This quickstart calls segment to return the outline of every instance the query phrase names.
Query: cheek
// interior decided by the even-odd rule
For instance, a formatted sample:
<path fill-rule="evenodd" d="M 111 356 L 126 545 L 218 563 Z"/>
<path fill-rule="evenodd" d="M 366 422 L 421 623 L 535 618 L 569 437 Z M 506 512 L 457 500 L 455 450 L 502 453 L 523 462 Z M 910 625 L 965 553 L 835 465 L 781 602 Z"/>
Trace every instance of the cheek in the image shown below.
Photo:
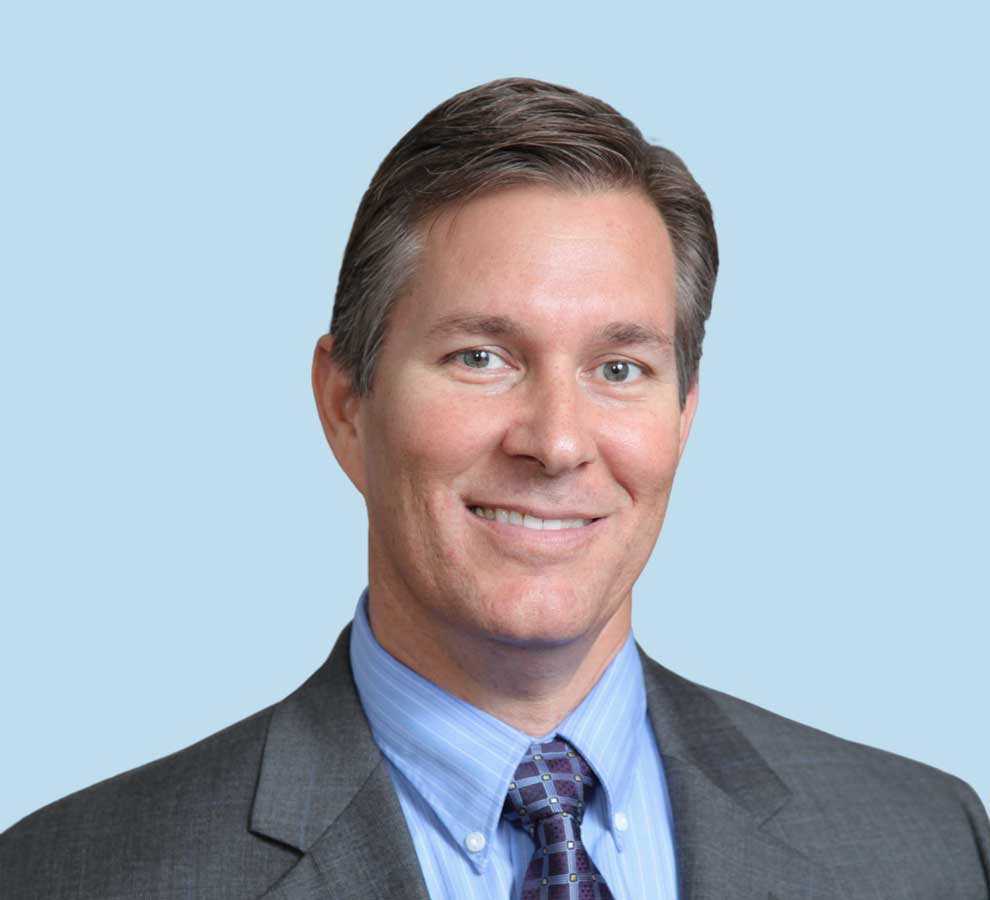
<path fill-rule="evenodd" d="M 635 501 L 648 503 L 668 495 L 678 462 L 679 416 L 658 417 L 645 412 L 613 418 L 606 432 L 608 438 L 599 445 L 612 475 Z"/>
<path fill-rule="evenodd" d="M 484 415 L 475 397 L 469 402 L 441 390 L 411 387 L 396 393 L 376 411 L 372 446 L 368 448 L 376 457 L 374 463 L 380 482 L 390 485 L 389 489 L 422 495 L 435 493 L 448 494 L 456 485 L 457 476 L 471 469 L 497 440 L 495 424 L 492 417 Z"/>

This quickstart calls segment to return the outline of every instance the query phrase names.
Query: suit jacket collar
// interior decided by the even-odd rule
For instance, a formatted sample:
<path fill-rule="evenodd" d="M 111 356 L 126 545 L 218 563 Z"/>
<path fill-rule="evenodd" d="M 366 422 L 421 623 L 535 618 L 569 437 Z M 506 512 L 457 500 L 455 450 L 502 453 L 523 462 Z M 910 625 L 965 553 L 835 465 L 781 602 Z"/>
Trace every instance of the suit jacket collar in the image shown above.
<path fill-rule="evenodd" d="M 779 811 L 790 798 L 790 791 L 748 740 L 719 708 L 709 692 L 658 664 L 639 649 L 647 688 L 647 705 L 662 755 L 675 757 L 691 765 L 710 782 L 752 815 L 758 824 L 763 824 Z"/>
<path fill-rule="evenodd" d="M 660 666 L 640 650 L 647 687 L 647 706 L 662 757 L 672 807 L 680 900 L 823 900 L 840 896 L 827 870 L 786 843 L 771 821 L 787 805 L 792 793 L 757 750 L 717 704 L 712 693 Z"/>
<path fill-rule="evenodd" d="M 251 832 L 294 847 L 305 855 L 265 896 L 262 900 L 329 900 L 333 898 L 394 898 L 398 900 L 429 900 L 414 847 L 384 760 L 375 744 L 352 680 L 349 659 L 350 625 L 341 633 L 326 663 L 296 691 L 273 708 L 250 823 Z"/>
<path fill-rule="evenodd" d="M 386 765 L 372 737 L 350 674 L 348 625 L 324 665 L 294 693 L 273 708 L 250 824 L 252 832 L 294 847 L 303 854 L 298 863 L 261 900 L 324 900 L 349 898 L 403 900 L 429 900 L 414 847 Z M 768 826 L 789 801 L 789 789 L 705 689 L 660 666 L 641 652 L 647 691 L 647 705 L 663 761 L 672 806 L 681 900 L 822 900 L 838 896 L 826 870 L 791 847 Z"/>

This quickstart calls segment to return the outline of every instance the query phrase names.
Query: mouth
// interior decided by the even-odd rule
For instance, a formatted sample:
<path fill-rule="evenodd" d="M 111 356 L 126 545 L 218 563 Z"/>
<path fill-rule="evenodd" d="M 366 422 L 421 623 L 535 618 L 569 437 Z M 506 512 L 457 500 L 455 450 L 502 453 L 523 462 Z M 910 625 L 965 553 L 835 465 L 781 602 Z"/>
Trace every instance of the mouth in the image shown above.
<path fill-rule="evenodd" d="M 557 517 L 539 516 L 532 513 L 515 509 L 499 507 L 489 507 L 477 505 L 468 505 L 467 508 L 476 516 L 483 519 L 516 526 L 538 531 L 554 531 L 578 529 L 589 526 L 603 517 L 592 517 L 577 515 L 570 515 Z"/>

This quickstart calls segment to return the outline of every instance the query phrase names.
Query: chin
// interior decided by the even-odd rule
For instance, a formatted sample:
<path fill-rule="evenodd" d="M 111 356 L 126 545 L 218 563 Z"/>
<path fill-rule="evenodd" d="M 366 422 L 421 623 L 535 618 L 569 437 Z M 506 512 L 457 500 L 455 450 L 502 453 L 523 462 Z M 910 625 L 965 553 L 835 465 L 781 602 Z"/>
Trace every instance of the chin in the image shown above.
<path fill-rule="evenodd" d="M 605 623 L 601 615 L 604 597 L 592 603 L 588 593 L 576 591 L 573 586 L 529 585 L 500 590 L 495 596 L 479 597 L 480 630 L 498 642 L 519 646 L 558 646 L 576 641 Z"/>

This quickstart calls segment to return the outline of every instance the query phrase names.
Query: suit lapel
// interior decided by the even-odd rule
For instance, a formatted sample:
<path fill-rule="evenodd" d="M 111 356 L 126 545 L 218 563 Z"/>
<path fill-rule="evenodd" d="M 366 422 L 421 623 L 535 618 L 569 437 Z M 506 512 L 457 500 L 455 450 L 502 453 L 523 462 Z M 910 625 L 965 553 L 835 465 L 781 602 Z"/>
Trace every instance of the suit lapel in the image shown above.
<path fill-rule="evenodd" d="M 414 847 L 385 762 L 373 740 L 352 679 L 349 660 L 350 626 L 342 632 L 326 663 L 295 692 L 274 708 L 264 751 L 250 824 L 251 832 L 293 847 L 304 855 L 261 900 L 429 900 Z"/>
<path fill-rule="evenodd" d="M 642 655 L 646 683 L 648 708 L 663 761 L 672 809 L 681 900 L 823 900 L 840 896 L 827 871 L 763 827 L 787 804 L 791 793 L 759 753 L 718 706 L 708 691 L 678 676 Z"/>
<path fill-rule="evenodd" d="M 383 760 L 350 804 L 312 849 L 311 855 L 325 878 L 329 897 L 336 898 L 360 897 L 405 900 L 429 900 L 416 853 L 386 765 Z"/>
<path fill-rule="evenodd" d="M 382 761 L 339 816 L 294 867 L 264 896 L 262 900 L 405 900 L 429 900 L 414 848 L 386 766 Z"/>

